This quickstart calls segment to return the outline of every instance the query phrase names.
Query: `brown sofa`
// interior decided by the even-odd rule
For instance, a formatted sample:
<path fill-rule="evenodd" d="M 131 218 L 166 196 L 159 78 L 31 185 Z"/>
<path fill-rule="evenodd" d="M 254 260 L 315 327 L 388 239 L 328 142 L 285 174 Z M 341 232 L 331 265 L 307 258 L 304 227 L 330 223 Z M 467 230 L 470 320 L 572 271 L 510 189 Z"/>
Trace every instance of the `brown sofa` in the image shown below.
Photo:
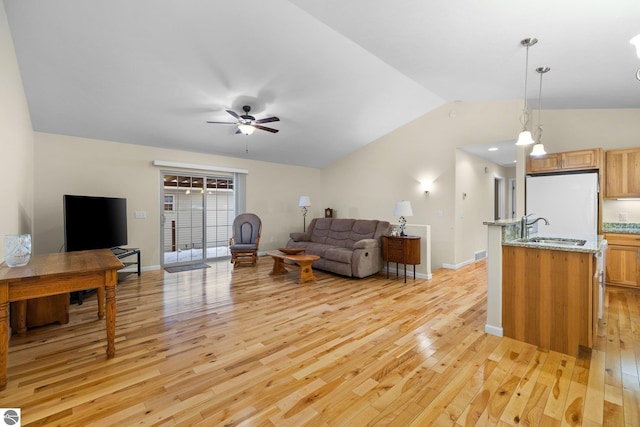
<path fill-rule="evenodd" d="M 320 256 L 320 260 L 313 262 L 313 267 L 346 276 L 360 278 L 369 276 L 381 271 L 384 265 L 383 261 L 381 236 L 389 234 L 391 226 L 389 222 L 385 221 L 358 219 L 314 218 L 309 225 L 306 232 L 295 232 L 290 234 L 290 239 L 287 244 L 287 248 L 304 248 L 306 253 Z"/>

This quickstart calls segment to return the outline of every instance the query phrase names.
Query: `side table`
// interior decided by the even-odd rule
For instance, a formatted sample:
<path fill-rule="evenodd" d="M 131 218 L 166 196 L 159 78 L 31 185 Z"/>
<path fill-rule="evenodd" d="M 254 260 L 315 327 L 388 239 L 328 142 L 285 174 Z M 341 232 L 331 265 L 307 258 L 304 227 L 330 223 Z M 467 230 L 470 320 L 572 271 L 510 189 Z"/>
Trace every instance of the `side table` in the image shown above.
<path fill-rule="evenodd" d="M 413 277 L 415 281 L 415 266 L 420 263 L 420 247 L 421 237 L 417 236 L 382 236 L 383 248 L 383 258 L 386 263 L 387 275 L 389 279 L 389 262 L 396 262 L 396 277 L 398 277 L 398 263 L 404 264 L 404 281 L 406 284 L 406 268 L 407 264 L 413 265 Z"/>

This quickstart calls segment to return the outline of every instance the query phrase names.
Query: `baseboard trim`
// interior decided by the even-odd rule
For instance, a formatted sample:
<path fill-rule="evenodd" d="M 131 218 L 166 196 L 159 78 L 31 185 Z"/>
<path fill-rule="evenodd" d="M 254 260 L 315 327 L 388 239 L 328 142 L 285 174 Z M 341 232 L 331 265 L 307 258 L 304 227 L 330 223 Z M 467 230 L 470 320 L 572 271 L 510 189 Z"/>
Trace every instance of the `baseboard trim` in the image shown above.
<path fill-rule="evenodd" d="M 491 325 L 486 324 L 485 327 L 485 332 L 492 335 L 500 337 L 503 337 L 503 328 Z"/>
<path fill-rule="evenodd" d="M 393 275 L 398 274 L 399 277 L 404 277 L 404 269 L 400 270 L 396 270 L 396 269 L 391 268 L 388 270 L 390 277 L 393 273 Z M 431 273 L 427 274 L 416 272 L 416 278 L 424 279 L 427 280 L 431 280 L 433 276 L 432 275 Z M 412 279 L 413 277 L 413 271 L 411 270 L 412 271 L 407 271 L 407 278 L 411 277 Z M 387 272 L 387 268 L 383 268 L 382 272 Z"/>
<path fill-rule="evenodd" d="M 461 263 L 455 264 L 450 264 L 444 263 L 443 262 L 442 267 L 446 269 L 452 269 L 456 270 L 461 268 L 467 265 L 475 263 L 477 261 L 474 259 L 470 259 L 465 261 Z"/>

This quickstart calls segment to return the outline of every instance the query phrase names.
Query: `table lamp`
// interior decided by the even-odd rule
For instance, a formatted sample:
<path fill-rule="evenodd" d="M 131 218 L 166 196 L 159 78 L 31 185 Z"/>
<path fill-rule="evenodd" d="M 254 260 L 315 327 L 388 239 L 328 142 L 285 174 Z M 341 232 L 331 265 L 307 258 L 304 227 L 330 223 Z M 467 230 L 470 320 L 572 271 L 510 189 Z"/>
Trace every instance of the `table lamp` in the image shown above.
<path fill-rule="evenodd" d="M 413 216 L 412 210 L 411 206 L 410 201 L 405 201 L 404 200 L 396 202 L 394 210 L 394 216 L 399 216 L 400 232 L 400 236 L 406 236 L 404 230 L 406 223 L 405 217 L 409 216 Z"/>

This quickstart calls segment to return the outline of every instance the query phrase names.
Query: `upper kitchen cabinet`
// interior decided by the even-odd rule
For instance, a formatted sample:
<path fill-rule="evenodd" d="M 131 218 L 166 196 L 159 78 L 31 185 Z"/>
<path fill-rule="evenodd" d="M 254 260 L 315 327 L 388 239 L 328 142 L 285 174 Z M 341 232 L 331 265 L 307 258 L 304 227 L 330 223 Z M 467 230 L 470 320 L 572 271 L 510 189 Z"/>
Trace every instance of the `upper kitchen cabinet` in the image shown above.
<path fill-rule="evenodd" d="M 541 156 L 527 156 L 526 172 L 529 174 L 559 172 L 583 170 L 591 170 L 600 169 L 602 163 L 603 152 L 600 147 L 595 149 L 581 150 L 566 152 L 548 154 Z"/>
<path fill-rule="evenodd" d="M 606 168 L 605 173 L 605 198 L 636 198 L 640 197 L 640 148 L 631 148 L 627 149 L 610 150 L 605 153 L 605 164 Z"/>

